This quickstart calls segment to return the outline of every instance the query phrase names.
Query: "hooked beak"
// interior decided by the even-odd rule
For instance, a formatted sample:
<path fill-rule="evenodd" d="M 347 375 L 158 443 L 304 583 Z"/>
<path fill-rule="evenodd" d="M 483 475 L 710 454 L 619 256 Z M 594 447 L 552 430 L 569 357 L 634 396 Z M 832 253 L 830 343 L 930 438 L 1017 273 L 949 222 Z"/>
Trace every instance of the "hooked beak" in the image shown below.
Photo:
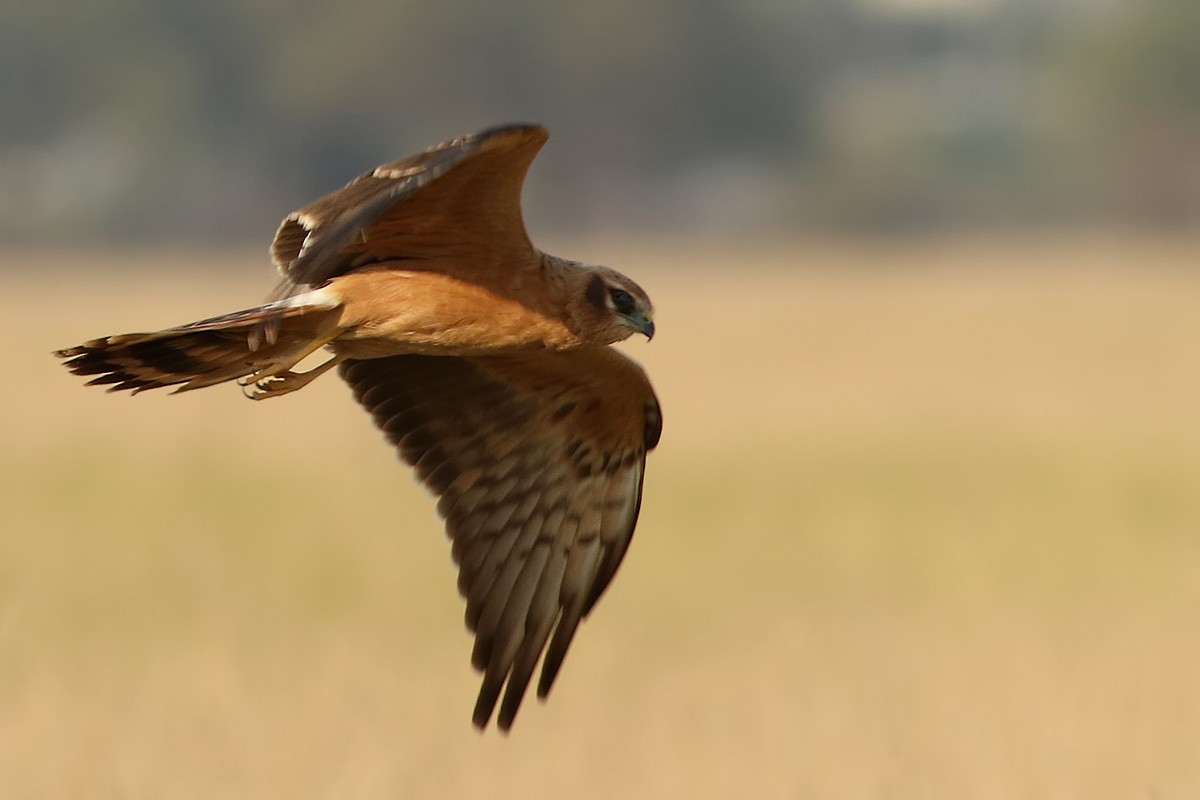
<path fill-rule="evenodd" d="M 647 316 L 642 318 L 642 321 L 639 330 L 647 337 L 648 341 L 653 339 L 655 331 L 655 326 L 652 320 Z"/>

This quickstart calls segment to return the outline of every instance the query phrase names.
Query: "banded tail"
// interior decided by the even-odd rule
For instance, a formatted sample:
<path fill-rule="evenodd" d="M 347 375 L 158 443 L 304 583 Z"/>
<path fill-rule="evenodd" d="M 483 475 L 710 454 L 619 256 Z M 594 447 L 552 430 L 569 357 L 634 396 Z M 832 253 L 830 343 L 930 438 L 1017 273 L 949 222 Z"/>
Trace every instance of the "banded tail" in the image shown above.
<path fill-rule="evenodd" d="M 87 385 L 108 385 L 108 391 L 131 390 L 134 394 L 149 389 L 177 385 L 176 392 L 193 390 L 240 378 L 242 386 L 257 382 L 257 391 L 246 392 L 254 400 L 298 389 L 342 359 L 336 358 L 305 374 L 291 373 L 290 368 L 337 336 L 340 308 L 310 294 L 150 333 L 132 333 L 93 339 L 80 345 L 53 352 L 74 375 L 94 376 Z"/>

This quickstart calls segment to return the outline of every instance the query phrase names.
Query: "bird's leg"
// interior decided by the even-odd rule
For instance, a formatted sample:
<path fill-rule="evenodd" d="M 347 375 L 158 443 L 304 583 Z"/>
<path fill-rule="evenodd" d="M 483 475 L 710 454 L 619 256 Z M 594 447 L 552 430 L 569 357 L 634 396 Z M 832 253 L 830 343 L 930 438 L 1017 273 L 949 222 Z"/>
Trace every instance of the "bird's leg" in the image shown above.
<path fill-rule="evenodd" d="M 300 389 L 322 374 L 343 361 L 344 357 L 335 356 L 328 361 L 313 369 L 302 373 L 293 372 L 291 368 L 312 354 L 332 340 L 334 335 L 313 339 L 301 349 L 291 352 L 254 372 L 239 379 L 238 383 L 242 386 L 244 395 L 251 399 L 257 400 L 281 395 Z"/>
<path fill-rule="evenodd" d="M 280 372 L 265 373 L 261 371 L 241 379 L 239 383 L 243 386 L 243 394 L 250 399 L 259 400 L 278 396 L 298 390 L 346 359 L 344 355 L 336 355 L 313 369 L 299 373 L 286 369 Z"/>

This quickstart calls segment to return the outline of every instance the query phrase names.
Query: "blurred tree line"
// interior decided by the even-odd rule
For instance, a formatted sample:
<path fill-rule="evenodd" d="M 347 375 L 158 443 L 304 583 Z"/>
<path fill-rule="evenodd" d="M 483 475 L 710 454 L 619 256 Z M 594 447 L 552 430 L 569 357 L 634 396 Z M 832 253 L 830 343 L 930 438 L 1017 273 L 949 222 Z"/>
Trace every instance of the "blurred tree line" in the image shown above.
<path fill-rule="evenodd" d="M 1194 0 L 773 0 L 612 0 L 587 5 L 538 0 L 345 0 L 336 4 L 314 0 L 0 0 L 0 232 L 6 241 L 169 240 L 204 242 L 263 238 L 283 214 L 384 160 L 496 122 L 530 119 L 547 123 L 553 135 L 528 190 L 533 228 L 735 233 L 803 230 L 893 231 L 1112 223 L 1185 227 L 1200 224 L 1200 4 Z"/>

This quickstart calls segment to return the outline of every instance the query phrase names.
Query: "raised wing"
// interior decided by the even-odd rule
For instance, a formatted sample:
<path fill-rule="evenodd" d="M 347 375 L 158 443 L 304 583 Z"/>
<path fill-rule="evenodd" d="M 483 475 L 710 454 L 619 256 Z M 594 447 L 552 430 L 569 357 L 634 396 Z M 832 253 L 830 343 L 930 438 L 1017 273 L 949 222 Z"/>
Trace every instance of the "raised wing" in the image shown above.
<path fill-rule="evenodd" d="M 507 682 L 498 718 L 499 728 L 509 730 L 542 651 L 546 650 L 537 692 L 541 699 L 548 694 L 580 620 L 588 614 L 614 575 L 631 540 L 638 515 L 646 453 L 657 444 L 662 422 L 656 399 L 642 368 L 610 348 L 470 359 L 408 355 L 344 363 L 339 370 L 360 401 L 424 483 L 437 494 L 459 572 L 458 588 L 467 601 L 466 622 L 476 637 L 471 663 L 485 674 L 472 720 L 485 727 Z"/>
<path fill-rule="evenodd" d="M 285 217 L 271 246 L 272 257 L 284 278 L 271 299 L 293 295 L 300 287 L 314 285 L 368 264 L 395 259 L 420 259 L 461 255 L 463 263 L 471 263 L 473 255 L 488 254 L 487 262 L 514 265 L 533 262 L 534 250 L 525 231 L 520 208 L 521 187 L 529 165 L 549 136 L 545 129 L 536 125 L 517 124 L 491 128 L 476 134 L 448 140 L 418 154 L 377 167 L 334 192 Z"/>

